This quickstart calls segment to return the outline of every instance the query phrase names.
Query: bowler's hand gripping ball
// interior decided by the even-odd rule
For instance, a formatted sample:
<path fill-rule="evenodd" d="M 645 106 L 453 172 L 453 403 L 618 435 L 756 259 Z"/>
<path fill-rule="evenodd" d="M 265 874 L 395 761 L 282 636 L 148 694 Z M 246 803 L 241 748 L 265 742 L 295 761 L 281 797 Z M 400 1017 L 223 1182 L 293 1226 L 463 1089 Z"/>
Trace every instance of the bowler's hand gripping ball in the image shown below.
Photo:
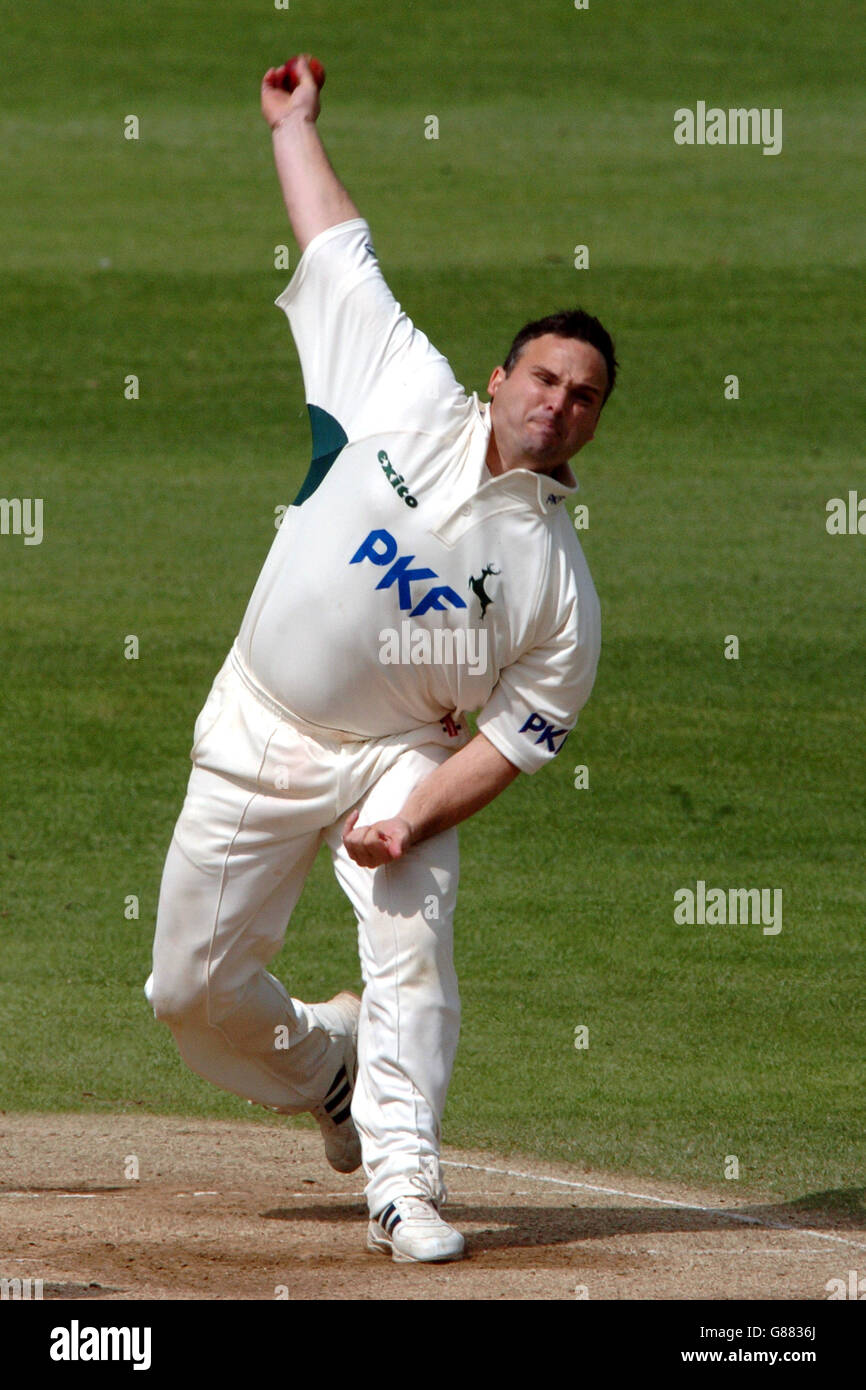
<path fill-rule="evenodd" d="M 295 90 L 299 80 L 297 68 L 298 55 L 295 55 L 279 68 L 275 70 L 272 85 L 280 87 L 290 93 Z M 307 60 L 313 77 L 319 89 L 323 87 L 325 79 L 325 71 L 321 63 L 315 58 L 311 56 Z"/>

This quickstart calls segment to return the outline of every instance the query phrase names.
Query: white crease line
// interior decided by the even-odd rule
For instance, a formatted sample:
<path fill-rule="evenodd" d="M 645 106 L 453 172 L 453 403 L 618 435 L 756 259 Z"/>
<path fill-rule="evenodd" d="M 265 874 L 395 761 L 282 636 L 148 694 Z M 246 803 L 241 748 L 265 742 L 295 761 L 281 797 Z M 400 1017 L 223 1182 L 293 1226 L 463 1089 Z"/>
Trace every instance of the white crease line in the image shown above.
<path fill-rule="evenodd" d="M 788 1248 L 763 1247 L 734 1249 L 723 1248 L 688 1249 L 688 1258 L 695 1256 L 712 1256 L 716 1257 L 736 1255 L 757 1255 L 761 1256 L 796 1255 L 808 1255 L 815 1256 L 822 1253 L 810 1247 L 788 1249 Z M 671 1252 L 657 1249 L 648 1249 L 644 1250 L 635 1248 L 626 1252 L 637 1254 L 647 1254 L 671 1259 Z"/>
<path fill-rule="evenodd" d="M 78 1193 L 55 1191 L 49 1192 L 16 1192 L 0 1193 L 0 1197 L 21 1199 L 26 1198 L 38 1199 L 43 1198 L 86 1199 L 92 1199 L 103 1194 L 95 1193 Z"/>
<path fill-rule="evenodd" d="M 725 1217 L 747 1224 L 794 1233 L 804 1234 L 813 1238 L 837 1242 L 859 1249 L 866 1249 L 866 1244 L 833 1234 L 751 1216 L 732 1210 L 709 1207 L 656 1196 L 644 1193 L 638 1193 L 580 1182 L 450 1160 L 441 1160 L 442 1165 L 558 1185 L 566 1187 L 621 1197 Z"/>
<path fill-rule="evenodd" d="M 330 1199 L 338 1201 L 342 1201 L 348 1198 L 361 1198 L 365 1196 L 365 1192 L 363 1189 L 355 1192 L 337 1193 L 312 1193 L 308 1191 L 286 1193 L 285 1196 L 321 1200 L 326 1200 Z"/>

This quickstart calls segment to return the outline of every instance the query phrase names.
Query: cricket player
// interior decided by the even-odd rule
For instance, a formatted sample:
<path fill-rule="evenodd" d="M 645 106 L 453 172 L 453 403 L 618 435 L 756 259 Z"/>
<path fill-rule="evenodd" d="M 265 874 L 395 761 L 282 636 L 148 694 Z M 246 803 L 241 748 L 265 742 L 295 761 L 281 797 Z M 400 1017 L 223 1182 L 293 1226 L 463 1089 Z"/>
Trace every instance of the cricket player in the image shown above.
<path fill-rule="evenodd" d="M 613 344 L 597 320 L 577 309 L 526 325 L 488 381 L 488 404 L 464 393 L 445 360 L 407 318 L 384 282 L 366 224 L 329 163 L 318 132 L 319 90 L 304 58 L 296 90 L 285 93 L 273 68 L 263 79 L 261 99 L 290 222 L 302 257 L 280 299 L 298 347 L 313 435 L 310 471 L 274 540 L 231 651 L 196 722 L 189 787 L 165 863 L 148 995 L 157 1018 L 169 1024 L 186 1064 L 213 1083 L 281 1113 L 311 1112 L 322 1128 L 328 1160 L 341 1173 L 365 1169 L 369 1248 L 403 1262 L 459 1259 L 465 1240 L 438 1213 L 446 1195 L 439 1162 L 441 1120 L 458 1039 L 459 997 L 451 951 L 458 873 L 457 825 L 499 795 L 521 773 L 532 774 L 558 754 L 592 688 L 601 643 L 598 599 L 564 502 L 577 486 L 567 461 L 591 441 L 617 371 Z M 355 911 L 364 991 L 315 1004 L 296 999 L 268 971 L 320 845 Z M 475 737 L 467 729 L 465 711 L 479 711 Z"/>

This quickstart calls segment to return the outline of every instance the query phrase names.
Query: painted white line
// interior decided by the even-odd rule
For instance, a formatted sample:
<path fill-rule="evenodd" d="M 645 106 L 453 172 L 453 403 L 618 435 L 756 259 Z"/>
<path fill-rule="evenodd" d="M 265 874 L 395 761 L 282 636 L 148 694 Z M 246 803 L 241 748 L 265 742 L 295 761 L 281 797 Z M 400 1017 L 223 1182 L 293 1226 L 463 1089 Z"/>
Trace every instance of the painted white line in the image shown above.
<path fill-rule="evenodd" d="M 329 1193 L 325 1192 L 317 1193 L 313 1193 L 308 1190 L 300 1192 L 291 1192 L 283 1195 L 289 1197 L 320 1201 L 325 1200 L 332 1200 L 341 1202 L 349 1198 L 362 1198 L 365 1194 L 363 1189 L 355 1192 L 337 1193 Z"/>
<path fill-rule="evenodd" d="M 824 1252 L 816 1251 L 813 1247 L 791 1248 L 759 1247 L 751 1248 L 733 1249 L 722 1247 L 721 1248 L 689 1249 L 687 1253 L 688 1257 L 701 1256 L 725 1257 L 733 1255 L 746 1255 L 773 1256 L 784 1255 L 815 1256 Z M 654 1249 L 640 1250 L 636 1248 L 631 1250 L 624 1248 L 625 1253 L 643 1254 L 671 1258 L 671 1252 Z"/>
<path fill-rule="evenodd" d="M 666 1207 L 677 1208 L 718 1216 L 767 1229 L 774 1229 L 808 1236 L 812 1238 L 845 1244 L 854 1248 L 866 1250 L 866 1244 L 839 1235 L 751 1216 L 729 1209 L 711 1207 L 652 1195 L 529 1173 L 449 1160 L 441 1160 L 442 1165 L 562 1186 L 573 1189 L 582 1190 L 658 1204 Z"/>
<path fill-rule="evenodd" d="M 80 1193 L 57 1191 L 48 1192 L 16 1192 L 0 1193 L 1 1198 L 15 1198 L 19 1199 L 28 1198 L 34 1199 L 47 1198 L 80 1199 L 92 1199 L 103 1194 L 95 1193 Z"/>

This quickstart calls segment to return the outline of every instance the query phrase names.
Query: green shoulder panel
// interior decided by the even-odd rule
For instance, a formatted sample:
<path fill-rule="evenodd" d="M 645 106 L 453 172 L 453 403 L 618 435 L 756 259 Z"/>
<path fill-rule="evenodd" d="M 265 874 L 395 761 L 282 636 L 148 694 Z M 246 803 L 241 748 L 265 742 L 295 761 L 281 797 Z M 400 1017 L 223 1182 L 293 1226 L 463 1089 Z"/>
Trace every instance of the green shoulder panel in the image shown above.
<path fill-rule="evenodd" d="M 322 482 L 337 457 L 348 442 L 347 435 L 337 420 L 327 411 L 317 406 L 307 404 L 312 434 L 312 457 L 310 466 L 302 487 L 291 505 L 299 506 L 312 495 Z"/>

